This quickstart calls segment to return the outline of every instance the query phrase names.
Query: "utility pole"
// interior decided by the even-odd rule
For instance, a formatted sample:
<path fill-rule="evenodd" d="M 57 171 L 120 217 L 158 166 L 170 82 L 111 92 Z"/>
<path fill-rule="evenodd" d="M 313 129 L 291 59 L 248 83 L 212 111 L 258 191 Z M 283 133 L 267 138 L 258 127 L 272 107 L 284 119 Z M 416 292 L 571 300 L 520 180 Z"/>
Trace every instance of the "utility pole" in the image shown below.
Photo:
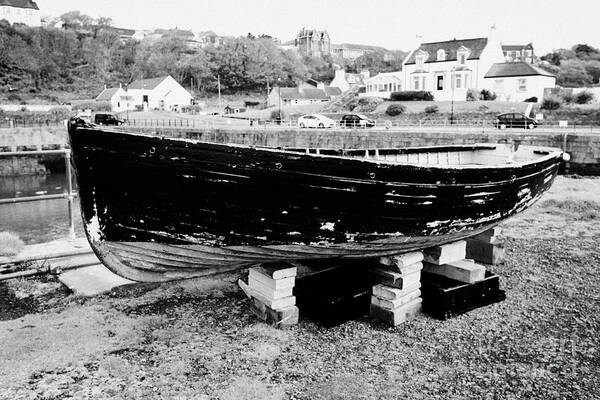
<path fill-rule="evenodd" d="M 269 96 L 270 92 L 269 83 L 269 78 L 267 77 L 266 81 L 267 85 L 266 102 L 267 109 L 269 106 Z"/>
<path fill-rule="evenodd" d="M 219 108 L 219 112 L 222 112 L 221 93 L 220 80 L 220 75 L 218 75 L 218 96 Z"/>
<path fill-rule="evenodd" d="M 451 90 L 452 88 L 451 97 L 451 109 L 450 124 L 453 125 L 454 123 L 453 113 L 454 97 L 455 77 L 455 68 L 454 66 L 451 70 Z"/>

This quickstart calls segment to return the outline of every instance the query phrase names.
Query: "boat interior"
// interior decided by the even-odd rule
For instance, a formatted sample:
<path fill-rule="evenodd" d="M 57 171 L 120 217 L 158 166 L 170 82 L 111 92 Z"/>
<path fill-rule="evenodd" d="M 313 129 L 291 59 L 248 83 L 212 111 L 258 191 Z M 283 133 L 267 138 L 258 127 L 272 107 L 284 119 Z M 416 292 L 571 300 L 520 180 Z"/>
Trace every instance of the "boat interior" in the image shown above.
<path fill-rule="evenodd" d="M 282 148 L 282 150 L 315 155 L 337 156 L 348 158 L 367 159 L 375 161 L 382 161 L 401 164 L 434 165 L 507 165 L 528 163 L 536 161 L 552 153 L 552 149 L 529 146 L 518 146 L 503 144 L 485 144 L 483 145 L 453 146 L 425 147 L 396 148 L 360 149 L 336 149 L 314 148 Z"/>

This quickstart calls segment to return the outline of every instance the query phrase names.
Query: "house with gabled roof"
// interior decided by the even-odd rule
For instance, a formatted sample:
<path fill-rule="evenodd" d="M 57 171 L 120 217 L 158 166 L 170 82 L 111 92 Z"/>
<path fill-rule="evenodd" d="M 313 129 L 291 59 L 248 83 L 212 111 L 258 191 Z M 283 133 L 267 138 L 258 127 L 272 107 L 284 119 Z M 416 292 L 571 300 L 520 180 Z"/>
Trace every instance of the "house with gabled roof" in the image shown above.
<path fill-rule="evenodd" d="M 556 84 L 556 76 L 549 72 L 526 62 L 507 62 L 494 64 L 484 76 L 484 87 L 498 95 L 497 99 L 508 101 L 522 101 L 536 96 L 539 102 L 543 99 L 545 89 L 554 88 Z"/>
<path fill-rule="evenodd" d="M 342 69 L 336 69 L 334 78 L 330 84 L 331 87 L 335 87 L 339 88 L 343 93 L 350 89 L 358 87 L 365 87 L 365 79 L 369 79 L 371 73 L 367 70 L 362 71 L 359 73 L 349 73 Z"/>
<path fill-rule="evenodd" d="M 404 90 L 430 91 L 436 100 L 465 100 L 468 89 L 474 89 L 479 91 L 484 88 L 484 76 L 493 64 L 505 62 L 500 44 L 495 40 L 495 27 L 492 27 L 489 38 L 454 39 L 447 41 L 421 43 L 418 48 L 411 51 L 403 63 L 403 72 Z"/>
<path fill-rule="evenodd" d="M 342 92 L 339 88 L 326 85 L 320 82 L 315 88 L 311 82 L 301 82 L 295 87 L 274 87 L 268 97 L 268 106 L 280 106 L 296 105 L 311 104 L 328 102 L 333 98 L 340 96 Z"/>
<path fill-rule="evenodd" d="M 127 86 L 125 90 L 129 96 L 132 96 L 136 105 L 141 105 L 146 109 L 175 110 L 181 107 L 190 105 L 194 97 L 171 76 L 168 75 L 154 78 L 135 80 Z"/>
<path fill-rule="evenodd" d="M 504 44 L 504 42 L 501 46 L 503 53 L 505 56 L 506 62 L 517 62 L 524 61 L 530 63 L 534 63 L 534 49 L 532 43 L 524 44 Z"/>
<path fill-rule="evenodd" d="M 120 112 L 128 110 L 135 110 L 135 103 L 133 97 L 131 96 L 123 89 L 121 83 L 118 87 L 112 87 L 110 88 L 105 85 L 102 91 L 95 99 L 96 101 L 101 102 L 108 102 L 111 104 L 111 108 L 113 112 Z"/>
<path fill-rule="evenodd" d="M 40 10 L 34 0 L 0 0 L 0 20 L 7 20 L 10 24 L 21 23 L 30 26 L 41 26 Z"/>

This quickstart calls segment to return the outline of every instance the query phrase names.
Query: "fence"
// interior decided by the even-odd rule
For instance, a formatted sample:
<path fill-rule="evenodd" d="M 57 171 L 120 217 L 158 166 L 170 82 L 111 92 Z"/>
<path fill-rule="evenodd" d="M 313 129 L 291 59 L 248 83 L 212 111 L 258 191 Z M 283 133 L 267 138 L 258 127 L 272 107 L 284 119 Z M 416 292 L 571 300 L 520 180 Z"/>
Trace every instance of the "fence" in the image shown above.
<path fill-rule="evenodd" d="M 73 209 L 74 205 L 74 198 L 78 194 L 73 191 L 73 187 L 71 163 L 71 149 L 60 149 L 58 150 L 21 151 L 5 152 L 0 152 L 0 158 L 13 157 L 26 157 L 44 155 L 63 154 L 65 159 L 66 175 L 67 193 L 59 194 L 44 195 L 23 197 L 18 197 L 6 199 L 0 199 L 0 205 L 5 204 L 10 204 L 37 201 L 66 198 L 67 199 L 69 226 L 69 235 L 73 240 L 75 237 L 75 221 Z"/>
<path fill-rule="evenodd" d="M 62 127 L 66 127 L 64 120 L 57 121 L 47 120 L 40 120 L 36 121 L 16 119 L 3 118 L 2 120 L 0 117 L 0 128 L 29 128 Z"/>

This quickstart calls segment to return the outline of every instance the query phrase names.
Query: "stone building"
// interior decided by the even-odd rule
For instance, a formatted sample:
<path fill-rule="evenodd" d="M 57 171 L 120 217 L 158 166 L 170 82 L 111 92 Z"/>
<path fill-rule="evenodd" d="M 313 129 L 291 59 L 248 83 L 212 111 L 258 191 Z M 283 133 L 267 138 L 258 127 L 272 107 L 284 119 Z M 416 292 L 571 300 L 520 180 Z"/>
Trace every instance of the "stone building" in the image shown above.
<path fill-rule="evenodd" d="M 321 31 L 314 29 L 308 29 L 302 28 L 295 39 L 294 45 L 300 55 L 302 56 L 321 57 L 331 55 L 331 43 L 329 35 L 326 30 Z"/>

